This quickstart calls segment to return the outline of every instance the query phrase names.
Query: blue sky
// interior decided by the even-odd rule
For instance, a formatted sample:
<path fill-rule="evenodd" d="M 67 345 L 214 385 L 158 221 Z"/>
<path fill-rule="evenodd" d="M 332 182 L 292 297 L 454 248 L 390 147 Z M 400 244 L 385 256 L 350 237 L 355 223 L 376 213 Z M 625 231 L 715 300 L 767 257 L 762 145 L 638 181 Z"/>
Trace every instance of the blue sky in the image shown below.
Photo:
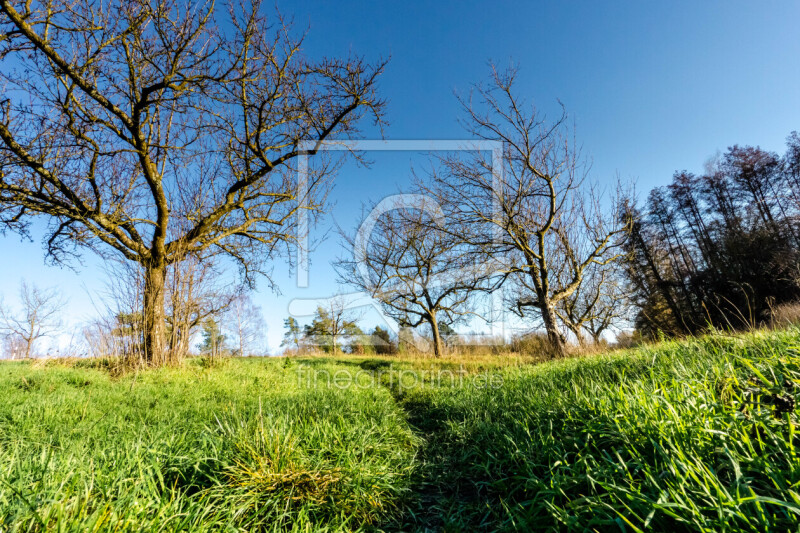
<path fill-rule="evenodd" d="M 560 98 L 576 125 L 578 139 L 593 164 L 592 176 L 599 181 L 621 178 L 635 180 L 640 193 L 667 182 L 676 169 L 700 171 L 708 157 L 732 144 L 752 144 L 782 152 L 786 135 L 800 128 L 800 39 L 797 34 L 800 2 L 665 2 L 660 4 L 639 2 L 336 2 L 308 1 L 276 2 L 283 14 L 293 16 L 297 29 L 309 28 L 304 51 L 311 56 L 359 54 L 372 59 L 391 58 L 380 88 L 389 105 L 386 139 L 440 139 L 463 138 L 454 91 L 466 92 L 470 83 L 486 79 L 490 59 L 503 66 L 513 63 L 520 68 L 518 91 L 542 109 L 553 109 Z M 0 291 L 11 304 L 21 277 L 42 285 L 59 285 L 70 298 L 68 320 L 75 326 L 95 313 L 89 294 L 102 288 L 102 273 L 97 260 L 89 254 L 77 271 L 45 266 L 41 243 L 23 243 L 15 234 L 0 238 Z M 317 235 L 334 220 L 348 228 L 357 224 L 362 202 L 376 201 L 408 183 L 410 165 L 423 166 L 426 154 L 374 153 L 370 170 L 347 164 L 336 179 L 329 213 Z M 324 296 L 336 290 L 330 259 L 344 252 L 333 232 L 313 254 L 309 289 L 297 290 L 285 264 L 274 265 L 282 296 L 275 295 L 263 284 L 254 299 L 264 308 L 272 349 L 278 346 L 291 298 Z"/>

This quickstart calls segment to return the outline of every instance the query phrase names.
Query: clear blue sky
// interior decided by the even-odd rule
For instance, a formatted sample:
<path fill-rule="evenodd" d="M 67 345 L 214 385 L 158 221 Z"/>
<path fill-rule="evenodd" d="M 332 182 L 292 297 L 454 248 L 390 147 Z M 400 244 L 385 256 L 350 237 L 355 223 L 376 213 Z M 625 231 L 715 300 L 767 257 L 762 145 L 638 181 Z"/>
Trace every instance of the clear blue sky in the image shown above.
<path fill-rule="evenodd" d="M 459 110 L 452 92 L 466 90 L 470 83 L 486 79 L 488 60 L 503 65 L 513 62 L 520 67 L 519 91 L 546 110 L 560 98 L 577 125 L 577 135 L 586 155 L 592 159 L 594 179 L 636 179 L 639 192 L 665 183 L 678 168 L 699 171 L 710 156 L 732 144 L 757 144 L 782 153 L 785 136 L 800 128 L 800 38 L 797 31 L 800 3 L 794 2 L 608 2 L 331 2 L 310 1 L 277 2 L 282 13 L 293 16 L 298 29 L 310 28 L 304 49 L 310 56 L 360 54 L 368 58 L 391 57 L 381 84 L 382 94 L 389 103 L 387 139 L 447 139 L 465 136 L 456 121 Z M 101 287 L 99 263 L 88 254 L 77 272 L 45 266 L 40 242 L 24 243 L 11 234 L 0 240 L 0 291 L 11 301 L 21 276 L 42 285 L 60 285 L 71 298 L 70 319 L 74 325 L 94 313 L 87 294 Z M 377 200 L 407 183 L 409 164 L 423 164 L 423 154 L 372 154 L 373 166 L 368 170 L 348 165 L 337 178 L 329 216 L 348 228 L 356 223 L 362 202 Z M 291 298 L 325 296 L 336 289 L 329 261 L 342 251 L 334 233 L 312 255 L 311 288 L 299 291 L 284 265 L 275 265 L 283 295 L 277 296 L 263 286 L 256 297 L 268 320 L 270 345 L 276 349 Z"/>

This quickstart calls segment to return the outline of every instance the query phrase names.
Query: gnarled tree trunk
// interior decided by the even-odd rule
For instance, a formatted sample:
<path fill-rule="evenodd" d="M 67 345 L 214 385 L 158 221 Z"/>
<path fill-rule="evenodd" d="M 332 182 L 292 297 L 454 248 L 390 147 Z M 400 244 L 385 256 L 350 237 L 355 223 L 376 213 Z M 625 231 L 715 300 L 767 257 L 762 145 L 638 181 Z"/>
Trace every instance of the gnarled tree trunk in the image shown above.
<path fill-rule="evenodd" d="M 543 299 L 540 307 L 544 324 L 554 357 L 563 357 L 567 354 L 564 340 L 559 330 L 556 314 L 554 308 L 547 299 Z"/>
<path fill-rule="evenodd" d="M 438 326 L 438 322 L 435 315 L 429 315 L 427 318 L 429 324 L 431 328 L 433 341 L 434 355 L 436 358 L 440 358 L 443 352 L 440 331 Z"/>
<path fill-rule="evenodd" d="M 165 336 L 165 318 L 164 295 L 166 272 L 166 265 L 162 263 L 151 264 L 145 265 L 145 279 L 143 301 L 143 312 L 144 356 L 146 364 L 162 364 L 165 354 L 164 346 Z"/>

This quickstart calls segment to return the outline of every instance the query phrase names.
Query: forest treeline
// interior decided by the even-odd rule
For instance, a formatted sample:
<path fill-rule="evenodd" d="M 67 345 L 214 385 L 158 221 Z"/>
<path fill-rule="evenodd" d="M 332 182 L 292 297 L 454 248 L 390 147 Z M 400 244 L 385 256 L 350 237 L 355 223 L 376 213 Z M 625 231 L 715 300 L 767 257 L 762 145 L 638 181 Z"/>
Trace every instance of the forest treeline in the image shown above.
<path fill-rule="evenodd" d="M 709 326 L 736 329 L 757 326 L 772 318 L 777 309 L 797 301 L 800 294 L 800 136 L 794 131 L 788 138 L 786 152 L 782 155 L 756 147 L 734 145 L 708 163 L 704 173 L 696 174 L 684 170 L 675 173 L 670 184 L 653 189 L 641 207 L 631 206 L 622 213 L 631 223 L 626 247 L 629 254 L 626 271 L 635 307 L 634 325 L 642 334 L 694 334 Z"/>

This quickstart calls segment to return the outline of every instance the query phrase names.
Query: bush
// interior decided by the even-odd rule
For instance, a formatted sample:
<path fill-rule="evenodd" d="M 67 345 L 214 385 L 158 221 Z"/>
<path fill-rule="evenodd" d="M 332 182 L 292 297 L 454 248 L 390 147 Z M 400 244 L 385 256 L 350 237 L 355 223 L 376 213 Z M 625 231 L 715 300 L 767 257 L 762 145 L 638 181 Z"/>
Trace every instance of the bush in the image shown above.
<path fill-rule="evenodd" d="M 800 325 L 800 302 L 795 302 L 778 306 L 772 310 L 771 317 L 773 325 L 777 327 L 784 327 L 794 325 Z"/>
<path fill-rule="evenodd" d="M 551 358 L 553 351 L 550 342 L 545 334 L 536 332 L 532 332 L 513 337 L 509 346 L 511 351 L 522 354 L 537 356 L 543 356 L 546 358 Z"/>

